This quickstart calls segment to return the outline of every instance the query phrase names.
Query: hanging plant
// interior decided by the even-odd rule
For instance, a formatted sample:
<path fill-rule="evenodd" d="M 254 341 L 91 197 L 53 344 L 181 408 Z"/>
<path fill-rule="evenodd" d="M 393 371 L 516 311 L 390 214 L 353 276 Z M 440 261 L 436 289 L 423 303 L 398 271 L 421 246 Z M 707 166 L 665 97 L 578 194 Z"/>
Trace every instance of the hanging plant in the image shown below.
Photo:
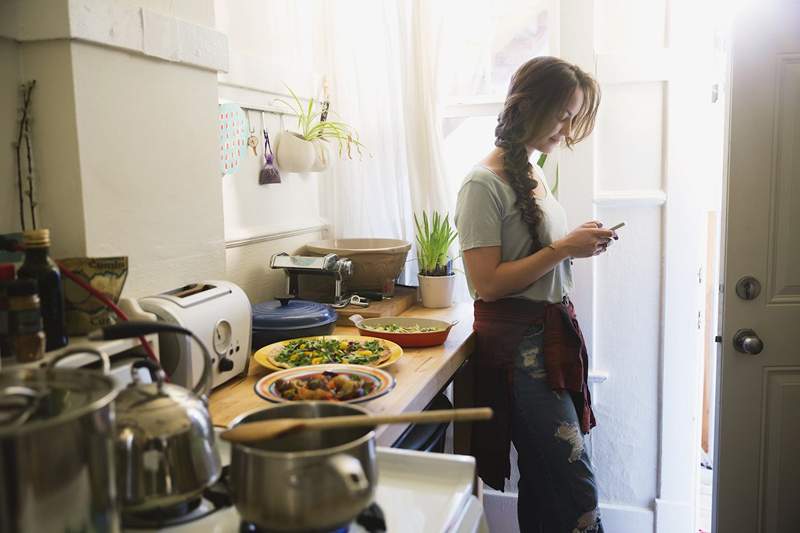
<path fill-rule="evenodd" d="M 357 131 L 351 126 L 341 121 L 328 120 L 330 103 L 326 101 L 322 103 L 318 111 L 315 99 L 309 99 L 308 104 L 304 106 L 295 92 L 287 86 L 293 101 L 289 102 L 282 99 L 276 100 L 291 110 L 297 116 L 299 132 L 295 134 L 304 140 L 312 142 L 317 141 L 335 141 L 338 145 L 338 154 L 340 158 L 345 157 L 352 160 L 354 150 L 360 158 L 363 154 L 361 150 L 367 148 L 359 141 Z"/>

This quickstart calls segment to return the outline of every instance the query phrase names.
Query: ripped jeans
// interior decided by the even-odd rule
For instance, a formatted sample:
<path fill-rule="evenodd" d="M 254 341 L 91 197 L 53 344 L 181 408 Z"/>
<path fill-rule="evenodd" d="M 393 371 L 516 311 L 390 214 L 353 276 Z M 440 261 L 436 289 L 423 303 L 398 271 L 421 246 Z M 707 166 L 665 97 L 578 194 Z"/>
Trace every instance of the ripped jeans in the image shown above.
<path fill-rule="evenodd" d="M 585 449 L 576 411 L 568 391 L 553 391 L 548 382 L 542 352 L 543 326 L 534 326 L 523 338 L 515 356 L 514 381 L 513 391 L 514 397 L 512 440 L 517 450 L 520 475 L 518 491 L 518 516 L 521 533 L 603 533 L 598 510 L 598 491 L 591 464 Z"/>

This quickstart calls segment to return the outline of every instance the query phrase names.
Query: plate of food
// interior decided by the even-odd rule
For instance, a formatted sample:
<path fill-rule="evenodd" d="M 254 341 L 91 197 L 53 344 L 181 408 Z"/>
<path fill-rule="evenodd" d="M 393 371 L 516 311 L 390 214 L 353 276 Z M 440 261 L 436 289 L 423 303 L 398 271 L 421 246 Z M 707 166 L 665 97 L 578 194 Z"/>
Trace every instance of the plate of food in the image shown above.
<path fill-rule="evenodd" d="M 266 346 L 256 351 L 253 357 L 260 365 L 273 370 L 327 364 L 343 364 L 360 365 L 379 368 L 391 365 L 402 356 L 402 348 L 394 342 L 379 338 L 350 335 L 332 335 L 328 336 L 305 337 L 281 341 Z"/>
<path fill-rule="evenodd" d="M 348 403 L 358 403 L 368 401 L 384 395 L 393 389 L 396 380 L 387 372 L 376 368 L 360 365 L 321 364 L 311 367 L 302 367 L 287 369 L 272 373 L 260 379 L 255 385 L 255 391 L 258 396 L 266 400 L 279 403 L 298 401 L 332 401 Z"/>
<path fill-rule="evenodd" d="M 435 346 L 443 344 L 447 338 L 451 328 L 458 322 L 448 322 L 443 320 L 409 317 L 382 317 L 365 319 L 359 315 L 353 315 L 349 318 L 357 327 L 361 335 L 381 338 L 395 343 L 402 347 L 424 347 Z"/>

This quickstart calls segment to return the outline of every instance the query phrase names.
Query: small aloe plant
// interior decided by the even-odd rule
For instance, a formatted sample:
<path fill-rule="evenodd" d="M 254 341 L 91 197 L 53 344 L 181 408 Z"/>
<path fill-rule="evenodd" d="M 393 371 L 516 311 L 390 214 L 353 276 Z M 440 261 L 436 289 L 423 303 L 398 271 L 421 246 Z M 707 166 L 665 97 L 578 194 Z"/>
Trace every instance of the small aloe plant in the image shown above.
<path fill-rule="evenodd" d="M 429 219 L 427 213 L 423 212 L 421 222 L 415 213 L 414 220 L 416 231 L 417 253 L 420 274 L 427 276 L 444 276 L 450 273 L 450 258 L 448 254 L 449 247 L 455 240 L 457 233 L 450 225 L 449 215 L 443 216 L 435 210 Z"/>

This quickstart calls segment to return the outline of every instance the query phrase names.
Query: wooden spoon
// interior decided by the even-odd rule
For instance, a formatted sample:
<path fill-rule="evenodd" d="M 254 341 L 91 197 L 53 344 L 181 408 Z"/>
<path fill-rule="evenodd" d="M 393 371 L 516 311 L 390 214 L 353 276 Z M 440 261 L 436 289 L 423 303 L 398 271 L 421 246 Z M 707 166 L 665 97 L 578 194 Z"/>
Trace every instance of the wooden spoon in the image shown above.
<path fill-rule="evenodd" d="M 338 416 L 319 418 L 285 418 L 244 423 L 220 434 L 221 438 L 231 442 L 245 443 L 272 439 L 293 431 L 304 429 L 312 429 L 317 430 L 350 427 L 362 427 L 383 424 L 412 423 L 432 423 L 439 422 L 485 420 L 494 416 L 491 408 L 467 408 L 461 409 L 436 410 L 390 415 L 358 415 Z"/>

